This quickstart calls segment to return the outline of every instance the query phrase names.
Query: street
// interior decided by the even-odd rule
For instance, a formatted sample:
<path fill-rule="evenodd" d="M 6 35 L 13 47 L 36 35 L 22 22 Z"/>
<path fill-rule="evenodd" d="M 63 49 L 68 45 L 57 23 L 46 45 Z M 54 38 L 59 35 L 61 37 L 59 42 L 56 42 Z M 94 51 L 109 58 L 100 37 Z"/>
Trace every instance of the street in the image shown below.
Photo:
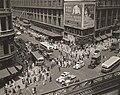
<path fill-rule="evenodd" d="M 91 60 L 87 58 L 86 58 L 82 61 L 84 61 L 85 65 L 84 67 L 78 70 L 73 69 L 73 67 L 63 68 L 61 66 L 61 72 L 59 72 L 58 67 L 59 66 L 56 66 L 52 69 L 50 69 L 50 73 L 52 76 L 52 82 L 47 81 L 46 84 L 47 85 L 42 85 L 42 82 L 39 82 L 37 86 L 37 94 L 35 95 L 40 95 L 40 93 L 42 93 L 56 89 L 61 87 L 61 84 L 60 84 L 56 82 L 56 78 L 58 78 L 59 77 L 61 73 L 66 72 L 70 72 L 72 74 L 77 76 L 77 79 L 78 77 L 80 81 L 82 81 L 92 78 L 97 77 L 101 75 L 105 75 L 102 73 L 101 72 L 101 65 L 100 63 L 97 67 L 93 69 L 89 69 L 88 66 L 89 63 L 90 65 Z M 103 61 L 106 61 L 104 60 L 103 60 L 103 56 L 106 56 L 106 60 L 112 56 L 115 55 L 117 55 L 113 52 L 115 51 L 111 52 L 109 50 L 107 51 L 102 51 L 102 60 L 101 64 Z M 23 34 L 18 37 L 21 38 L 25 41 L 30 41 L 32 40 L 36 42 L 40 45 L 39 41 L 35 40 L 35 38 L 33 37 L 29 37 L 29 35 Z M 31 90 L 34 85 L 30 85 L 29 87 L 22 90 L 22 95 L 32 95 L 32 94 Z M 59 53 L 59 51 L 58 50 L 54 50 L 53 55 L 54 57 L 58 57 Z M 50 62 L 47 60 L 45 60 L 45 64 L 46 62 L 48 66 L 50 66 Z M 113 71 L 116 71 L 120 69 L 120 65 L 119 67 L 118 67 Z"/>

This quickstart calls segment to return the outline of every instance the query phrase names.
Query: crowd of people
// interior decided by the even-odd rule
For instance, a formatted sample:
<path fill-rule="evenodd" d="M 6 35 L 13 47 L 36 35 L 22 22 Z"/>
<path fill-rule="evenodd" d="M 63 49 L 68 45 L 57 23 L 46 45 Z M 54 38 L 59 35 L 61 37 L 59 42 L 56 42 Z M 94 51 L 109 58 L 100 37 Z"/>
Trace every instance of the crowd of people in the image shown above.
<path fill-rule="evenodd" d="M 69 67 L 75 65 L 77 62 L 82 61 L 86 58 L 92 58 L 90 57 L 94 54 L 95 50 L 100 50 L 100 51 L 104 50 L 108 50 L 111 46 L 111 43 L 116 39 L 112 38 L 108 38 L 107 40 L 100 42 L 99 42 L 95 44 L 88 45 L 88 44 L 85 45 L 80 47 L 73 43 L 67 44 L 62 43 L 64 42 L 57 42 L 57 44 L 60 54 L 59 56 L 51 61 L 51 65 L 57 64 L 60 72 L 60 67 Z"/>
<path fill-rule="evenodd" d="M 20 85 L 16 84 L 16 83 L 13 79 L 11 80 L 7 83 L 5 84 L 4 89 L 5 95 L 12 95 L 17 92 L 18 92 L 19 95 L 21 94 L 21 89 Z"/>
<path fill-rule="evenodd" d="M 35 65 L 33 62 L 31 65 L 27 65 L 25 70 L 23 70 L 22 74 L 23 76 L 21 82 L 25 87 L 25 88 L 29 86 L 30 85 L 34 84 L 35 85 L 32 90 L 34 94 L 36 91 L 36 87 L 39 82 L 43 82 L 42 83 L 44 86 L 48 80 L 50 82 L 52 81 L 52 77 L 50 73 L 50 68 L 53 69 L 53 67 L 57 65 L 58 67 L 59 72 L 61 72 L 61 67 L 64 68 L 62 67 L 66 68 L 74 65 L 78 62 L 82 60 L 82 62 L 85 58 L 89 58 L 95 53 L 93 52 L 97 49 L 102 50 L 105 48 L 109 48 L 114 39 L 112 38 L 110 38 L 104 41 L 100 42 L 93 44 L 88 45 L 88 44 L 81 46 L 79 46 L 72 42 L 73 43 L 66 44 L 62 41 L 55 42 L 55 44 L 57 44 L 58 47 L 57 47 L 60 53 L 60 55 L 52 60 L 51 59 L 51 63 L 50 67 L 44 66 L 35 66 Z M 12 80 L 8 82 L 10 83 L 6 83 L 4 89 L 5 87 L 5 94 L 8 95 L 13 95 L 13 93 L 19 92 L 20 95 L 21 93 L 21 89 L 20 85 L 16 85 L 15 81 L 13 80 Z M 24 64 L 25 65 L 29 63 L 30 59 L 30 57 L 28 57 L 29 54 L 25 48 L 21 51 L 23 52 L 19 51 L 18 52 L 18 57 L 22 58 L 22 60 L 21 60 Z M 40 40 L 44 41 L 49 40 L 46 37 L 42 36 L 40 36 Z M 54 44 L 52 41 L 48 41 L 52 44 Z"/>

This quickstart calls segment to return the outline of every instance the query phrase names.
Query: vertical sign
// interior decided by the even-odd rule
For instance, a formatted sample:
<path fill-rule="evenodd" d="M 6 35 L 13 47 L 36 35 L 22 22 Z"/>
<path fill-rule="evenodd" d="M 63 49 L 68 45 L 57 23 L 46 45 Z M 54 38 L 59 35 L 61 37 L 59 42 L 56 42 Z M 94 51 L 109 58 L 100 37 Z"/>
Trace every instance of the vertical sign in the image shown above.
<path fill-rule="evenodd" d="M 65 25 L 69 25 L 75 27 L 81 27 L 82 19 L 82 3 L 81 5 L 80 1 L 72 2 L 68 1 L 70 2 L 65 2 L 64 7 L 64 23 Z"/>
<path fill-rule="evenodd" d="M 84 7 L 84 20 L 83 24 L 84 22 L 83 27 L 85 28 L 94 27 L 95 13 L 95 4 L 85 4 Z"/>

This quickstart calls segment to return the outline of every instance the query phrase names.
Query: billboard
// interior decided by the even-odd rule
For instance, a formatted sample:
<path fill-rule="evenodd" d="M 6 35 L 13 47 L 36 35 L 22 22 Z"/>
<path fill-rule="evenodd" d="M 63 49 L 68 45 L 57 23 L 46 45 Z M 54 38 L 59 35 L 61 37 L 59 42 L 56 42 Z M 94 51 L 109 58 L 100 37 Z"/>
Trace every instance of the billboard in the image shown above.
<path fill-rule="evenodd" d="M 78 27 L 81 27 L 82 19 L 82 3 L 81 5 L 79 1 L 75 2 L 66 2 L 64 5 L 64 24 L 67 25 Z"/>
<path fill-rule="evenodd" d="M 94 27 L 95 13 L 95 4 L 85 4 L 84 7 L 84 22 L 83 27 L 85 28 Z"/>

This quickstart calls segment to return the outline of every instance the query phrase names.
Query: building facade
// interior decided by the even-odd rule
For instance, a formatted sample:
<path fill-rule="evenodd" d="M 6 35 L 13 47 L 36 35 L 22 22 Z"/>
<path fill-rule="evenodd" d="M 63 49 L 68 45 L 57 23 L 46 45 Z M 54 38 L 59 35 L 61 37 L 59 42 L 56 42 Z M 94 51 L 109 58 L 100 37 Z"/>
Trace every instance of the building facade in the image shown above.
<path fill-rule="evenodd" d="M 95 23 L 94 25 L 95 17 L 95 0 L 86 0 L 88 1 L 82 0 L 64 0 L 64 29 L 65 27 L 64 37 L 66 38 L 72 42 L 76 42 L 77 44 L 81 44 L 85 45 L 84 44 L 89 42 L 92 43 L 94 39 L 94 29 Z"/>
<path fill-rule="evenodd" d="M 62 34 L 64 28 L 63 27 L 63 0 L 11 0 L 12 5 L 13 9 L 13 14 L 18 17 L 21 18 L 27 19 L 31 21 L 36 25 L 42 28 L 44 28 L 52 32 L 59 33 L 57 34 Z"/>
<path fill-rule="evenodd" d="M 112 34 L 115 30 L 116 25 L 118 30 L 119 29 L 120 17 L 120 0 L 12 0 L 13 14 L 21 18 L 29 19 L 30 20 L 35 22 L 36 24 L 39 23 L 40 27 L 44 28 L 53 32 L 56 32 L 64 36 L 62 37 L 65 38 L 69 40 L 74 42 L 78 42 L 78 44 L 82 43 L 82 44 L 90 42 L 100 41 L 112 36 Z M 77 9 L 79 11 L 74 11 Z"/>
<path fill-rule="evenodd" d="M 15 35 L 12 24 L 12 17 L 10 5 L 10 0 L 0 0 L 0 69 L 3 68 L 4 64 L 5 66 L 7 62 L 8 63 L 11 64 L 9 63 L 13 62 L 15 52 L 14 39 L 14 35 Z"/>
<path fill-rule="evenodd" d="M 95 37 L 99 39 L 96 40 L 100 40 L 102 37 L 102 39 L 106 39 L 106 38 L 111 36 L 113 32 L 117 29 L 115 29 L 116 25 L 118 27 L 117 31 L 119 29 L 120 25 L 120 0 L 97 0 L 96 3 L 96 15 L 95 24 L 96 22 L 95 27 Z"/>

